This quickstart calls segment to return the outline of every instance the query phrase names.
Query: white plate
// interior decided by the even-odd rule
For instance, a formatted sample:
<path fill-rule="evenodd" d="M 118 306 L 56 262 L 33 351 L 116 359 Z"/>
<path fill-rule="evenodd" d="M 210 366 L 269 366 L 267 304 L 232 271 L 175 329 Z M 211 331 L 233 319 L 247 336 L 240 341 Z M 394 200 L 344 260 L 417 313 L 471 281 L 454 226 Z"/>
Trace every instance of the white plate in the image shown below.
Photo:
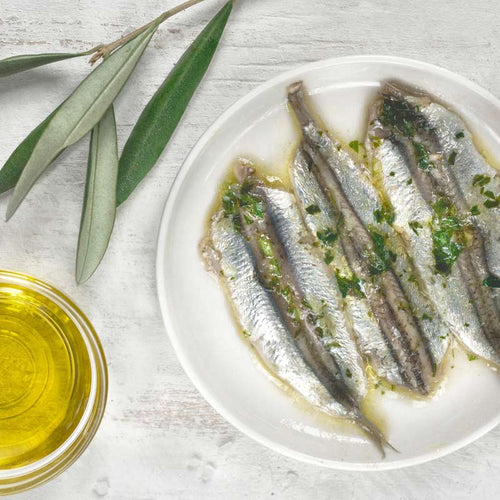
<path fill-rule="evenodd" d="M 223 294 L 217 282 L 204 271 L 197 246 L 204 232 L 207 213 L 232 159 L 241 155 L 250 157 L 281 172 L 299 138 L 286 105 L 286 85 L 297 80 L 302 79 L 329 130 L 335 131 L 346 141 L 361 139 L 367 104 L 376 91 L 380 81 L 391 78 L 403 80 L 426 89 L 457 109 L 493 157 L 500 158 L 500 102 L 475 84 L 446 70 L 420 62 L 392 57 L 361 56 L 322 61 L 289 72 L 262 85 L 234 105 L 215 122 L 189 154 L 170 192 L 160 229 L 157 262 L 158 295 L 167 332 L 185 371 L 210 404 L 230 422 L 246 434 L 273 449 L 292 457 L 317 464 L 348 470 L 382 470 L 418 464 L 447 454 L 473 441 L 497 425 L 500 420 L 500 377 L 480 361 L 471 362 L 459 351 L 450 363 L 454 365 L 438 393 L 432 400 L 424 402 L 410 401 L 390 392 L 383 395 L 377 390 L 374 406 L 385 422 L 390 441 L 401 453 L 390 452 L 384 460 L 372 445 L 352 426 L 334 424 L 310 411 L 273 383 L 256 362 L 249 348 L 240 337 Z"/>

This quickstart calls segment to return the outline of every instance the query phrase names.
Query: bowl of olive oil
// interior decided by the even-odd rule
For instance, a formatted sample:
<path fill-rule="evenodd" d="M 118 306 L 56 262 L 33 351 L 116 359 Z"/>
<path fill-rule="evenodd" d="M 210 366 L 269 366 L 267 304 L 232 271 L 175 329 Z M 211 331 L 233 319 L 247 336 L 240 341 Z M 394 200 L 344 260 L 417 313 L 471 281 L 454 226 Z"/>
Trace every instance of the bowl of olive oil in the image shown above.
<path fill-rule="evenodd" d="M 19 492 L 45 482 L 62 472 L 78 458 L 92 440 L 103 416 L 107 393 L 107 375 L 105 359 L 100 342 L 90 322 L 72 301 L 52 286 L 29 276 L 8 271 L 0 271 L 0 495 Z"/>

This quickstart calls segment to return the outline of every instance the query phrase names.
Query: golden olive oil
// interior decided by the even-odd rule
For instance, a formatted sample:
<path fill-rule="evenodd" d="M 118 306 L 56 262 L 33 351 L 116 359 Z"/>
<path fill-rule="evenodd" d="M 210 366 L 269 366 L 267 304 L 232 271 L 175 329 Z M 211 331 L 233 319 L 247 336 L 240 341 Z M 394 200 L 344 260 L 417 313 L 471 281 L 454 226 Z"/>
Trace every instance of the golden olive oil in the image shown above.
<path fill-rule="evenodd" d="M 49 455 L 61 446 L 73 433 L 81 419 L 89 400 L 92 374 L 88 350 L 78 328 L 72 319 L 56 302 L 36 291 L 21 285 L 0 282 L 0 469 L 12 469 L 33 463 Z"/>

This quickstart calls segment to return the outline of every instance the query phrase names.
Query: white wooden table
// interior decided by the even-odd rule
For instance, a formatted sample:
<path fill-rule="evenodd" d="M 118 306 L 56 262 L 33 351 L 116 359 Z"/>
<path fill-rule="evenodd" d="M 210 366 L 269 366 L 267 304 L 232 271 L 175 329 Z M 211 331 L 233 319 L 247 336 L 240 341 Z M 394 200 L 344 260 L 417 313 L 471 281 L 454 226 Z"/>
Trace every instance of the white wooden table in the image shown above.
<path fill-rule="evenodd" d="M 185 155 L 214 119 L 225 109 L 261 82 L 298 65 L 324 58 L 356 54 L 384 54 L 410 57 L 441 65 L 468 77 L 499 96 L 500 4 L 495 0 L 404 1 L 394 0 L 239 0 L 216 58 L 164 155 L 147 179 L 121 209 L 109 251 L 96 275 L 84 286 L 76 287 L 73 273 L 86 165 L 87 141 L 83 141 L 59 158 L 55 167 L 40 181 L 11 222 L 0 221 L 0 267 L 26 272 L 52 282 L 73 297 L 92 320 L 102 340 L 108 360 L 110 383 L 107 411 L 98 434 L 82 458 L 57 479 L 18 498 L 41 500 L 73 499 L 254 498 L 489 499 L 500 498 L 500 427 L 461 451 L 434 462 L 401 471 L 374 473 L 344 473 L 307 465 L 283 457 L 250 440 L 223 420 L 202 398 L 181 369 L 163 327 L 155 292 L 155 255 L 157 231 L 166 196 Z M 114 39 L 149 20 L 176 2 L 169 0 L 2 0 L 0 11 L 0 58 L 21 53 L 80 50 Z M 11 151 L 74 87 L 88 70 L 85 60 L 79 59 L 46 67 L 0 81 L 0 164 L 5 161 Z M 163 25 L 116 105 L 120 144 L 124 142 L 141 110 L 184 49 L 214 12 L 216 0 L 210 0 Z M 0 211 L 3 215 L 7 200 L 0 196 Z"/>

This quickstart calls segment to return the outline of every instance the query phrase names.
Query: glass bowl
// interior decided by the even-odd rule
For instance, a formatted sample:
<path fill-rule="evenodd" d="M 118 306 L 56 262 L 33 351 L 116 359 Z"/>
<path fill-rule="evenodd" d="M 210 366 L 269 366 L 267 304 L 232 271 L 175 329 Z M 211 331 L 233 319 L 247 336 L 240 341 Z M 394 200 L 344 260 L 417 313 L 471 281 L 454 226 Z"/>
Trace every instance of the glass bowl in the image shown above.
<path fill-rule="evenodd" d="M 81 455 L 93 438 L 103 417 L 107 394 L 107 372 L 105 359 L 101 344 L 90 322 L 71 300 L 52 286 L 34 278 L 19 273 L 0 270 L 0 495 L 12 494 L 40 485 L 64 471 Z"/>

